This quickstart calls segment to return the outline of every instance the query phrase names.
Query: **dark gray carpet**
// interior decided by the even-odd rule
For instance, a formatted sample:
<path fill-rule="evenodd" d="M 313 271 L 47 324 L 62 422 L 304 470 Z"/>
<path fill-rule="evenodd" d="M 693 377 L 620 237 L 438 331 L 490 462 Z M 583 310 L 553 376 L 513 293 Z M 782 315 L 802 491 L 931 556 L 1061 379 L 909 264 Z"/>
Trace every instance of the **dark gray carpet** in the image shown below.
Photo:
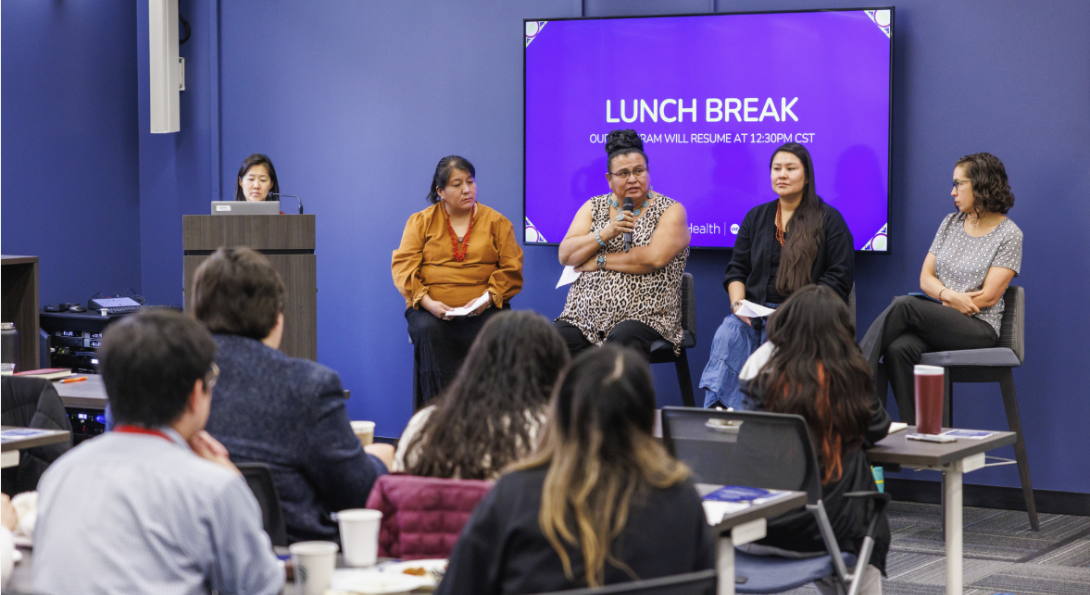
<path fill-rule="evenodd" d="M 1017 595 L 1090 595 L 1090 517 L 1040 514 L 1040 532 L 1031 531 L 1026 513 L 976 508 L 964 508 L 964 560 L 963 564 L 965 595 L 990 595 L 1011 593 Z M 890 521 L 893 537 L 883 588 L 884 595 L 941 595 L 945 593 L 945 550 L 941 527 L 941 510 L 938 505 L 892 502 L 890 508 Z M 817 595 L 818 591 L 811 585 L 788 592 L 792 595 Z"/>

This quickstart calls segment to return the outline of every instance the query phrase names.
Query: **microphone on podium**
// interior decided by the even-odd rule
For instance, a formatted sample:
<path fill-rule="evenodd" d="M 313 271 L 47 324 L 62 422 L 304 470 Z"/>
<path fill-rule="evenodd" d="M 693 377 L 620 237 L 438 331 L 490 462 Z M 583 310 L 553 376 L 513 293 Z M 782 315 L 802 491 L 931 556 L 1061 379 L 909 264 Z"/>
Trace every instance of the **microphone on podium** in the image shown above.
<path fill-rule="evenodd" d="M 296 198 L 299 203 L 299 213 L 300 215 L 304 214 L 303 210 L 303 206 L 300 197 L 294 195 L 290 195 L 279 193 L 270 193 L 269 196 L 283 197 Z"/>
<path fill-rule="evenodd" d="M 632 212 L 634 208 L 633 200 L 630 196 L 625 196 L 622 207 L 622 211 Z M 632 232 L 626 232 L 623 234 L 624 242 L 624 252 L 629 252 L 631 246 L 632 236 Z"/>

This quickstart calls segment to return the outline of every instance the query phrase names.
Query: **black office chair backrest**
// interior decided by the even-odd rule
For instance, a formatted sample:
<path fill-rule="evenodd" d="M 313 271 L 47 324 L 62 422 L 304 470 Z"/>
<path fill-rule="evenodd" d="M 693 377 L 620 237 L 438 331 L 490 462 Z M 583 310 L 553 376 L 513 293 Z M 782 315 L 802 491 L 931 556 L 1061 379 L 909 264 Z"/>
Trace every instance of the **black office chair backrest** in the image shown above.
<path fill-rule="evenodd" d="M 549 595 L 620 595 L 624 594 L 641 595 L 715 595 L 717 586 L 716 570 L 708 570 L 672 576 L 617 584 L 595 588 L 587 588 L 555 592 Z"/>
<path fill-rule="evenodd" d="M 1025 340 L 1024 336 L 1025 324 L 1025 314 L 1024 291 L 1023 287 L 1010 285 L 1004 293 L 1004 311 L 1001 323 L 999 346 L 1011 349 L 1015 354 L 1020 362 L 1024 361 Z"/>
<path fill-rule="evenodd" d="M 239 463 L 235 466 L 240 470 L 254 495 L 261 509 L 264 529 L 269 536 L 273 546 L 288 546 L 285 522 L 277 487 L 274 482 L 270 467 L 263 463 Z"/>
<path fill-rule="evenodd" d="M 682 274 L 681 285 L 681 326 L 683 331 L 686 335 L 683 339 L 682 347 L 690 348 L 696 345 L 696 331 L 697 325 L 696 316 L 695 293 L 695 284 L 693 275 L 686 272 Z"/>
<path fill-rule="evenodd" d="M 664 444 L 670 453 L 692 469 L 697 483 L 746 486 L 769 489 L 802 491 L 807 493 L 809 503 L 816 503 L 821 497 L 820 469 L 805 420 L 801 416 L 771 413 L 726 411 L 696 408 L 666 407 L 662 409 L 662 428 Z"/>
<path fill-rule="evenodd" d="M 2 383 L 2 411 L 0 415 L 3 425 L 40 429 L 72 431 L 66 408 L 52 383 L 45 379 L 16 376 L 3 376 Z M 11 496 L 22 492 L 35 490 L 41 476 L 52 463 L 72 448 L 72 441 L 70 437 L 63 442 L 22 450 L 18 465 L 5 469 L 0 473 L 3 492 Z"/>

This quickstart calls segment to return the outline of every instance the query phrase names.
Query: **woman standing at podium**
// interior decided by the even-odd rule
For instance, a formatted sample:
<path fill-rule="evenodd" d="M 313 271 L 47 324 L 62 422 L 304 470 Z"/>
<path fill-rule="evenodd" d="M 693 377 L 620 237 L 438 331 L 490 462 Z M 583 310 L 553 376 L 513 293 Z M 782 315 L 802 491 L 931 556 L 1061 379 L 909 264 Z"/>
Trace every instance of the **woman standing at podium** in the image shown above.
<path fill-rule="evenodd" d="M 474 166 L 463 157 L 453 155 L 442 158 L 436 168 L 427 198 L 431 206 L 411 216 L 406 224 L 400 246 L 392 254 L 392 274 L 395 285 L 406 300 L 409 336 L 414 346 L 414 410 L 421 408 L 453 379 L 478 332 L 490 316 L 506 306 L 522 287 L 522 251 L 517 242 L 511 222 L 500 213 L 478 202 Z M 452 311 L 474 305 L 465 313 Z M 481 297 L 486 300 L 474 306 Z"/>
<path fill-rule="evenodd" d="M 243 161 L 238 174 L 238 183 L 235 194 L 235 201 L 265 201 L 270 193 L 279 194 L 279 187 L 275 169 L 269 157 L 259 153 L 254 153 Z"/>

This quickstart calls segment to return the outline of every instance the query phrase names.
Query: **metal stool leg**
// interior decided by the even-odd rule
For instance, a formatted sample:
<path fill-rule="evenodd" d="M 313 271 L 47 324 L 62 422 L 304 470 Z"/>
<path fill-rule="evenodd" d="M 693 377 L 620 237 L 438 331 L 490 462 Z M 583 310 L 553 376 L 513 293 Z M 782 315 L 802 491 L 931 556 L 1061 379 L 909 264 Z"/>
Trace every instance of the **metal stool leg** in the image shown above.
<path fill-rule="evenodd" d="M 687 349 L 681 349 L 680 355 L 674 361 L 679 384 L 684 407 L 695 407 L 695 399 L 687 357 Z"/>
<path fill-rule="evenodd" d="M 1000 383 L 1005 408 L 1010 430 L 1016 433 L 1016 440 L 1014 449 L 1026 506 L 1032 530 L 1039 531 L 1039 524 L 1032 487 L 1027 458 L 1016 398 L 1015 386 L 1013 380 L 1012 370 L 1008 368 L 1001 376 Z"/>

